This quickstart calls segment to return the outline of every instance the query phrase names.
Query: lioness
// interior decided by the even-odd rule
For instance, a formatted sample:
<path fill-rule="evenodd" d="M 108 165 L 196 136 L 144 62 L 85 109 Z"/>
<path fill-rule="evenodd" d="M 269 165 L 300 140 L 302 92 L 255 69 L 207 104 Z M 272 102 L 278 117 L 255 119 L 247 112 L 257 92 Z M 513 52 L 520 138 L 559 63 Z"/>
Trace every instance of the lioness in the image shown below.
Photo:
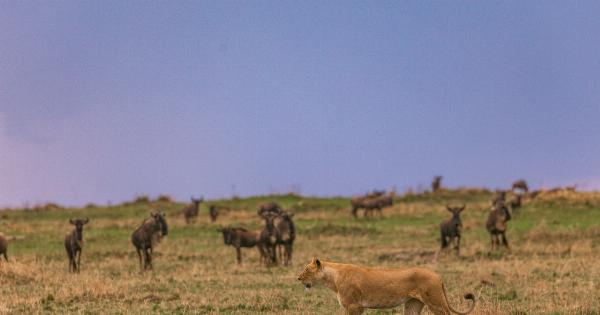
<path fill-rule="evenodd" d="M 435 315 L 447 315 L 452 313 L 461 314 L 468 314 L 475 308 L 475 296 L 471 293 L 464 294 L 464 298 L 472 301 L 471 307 L 465 312 L 456 311 L 448 304 L 445 288 L 441 278 L 438 274 L 423 268 L 393 269 L 376 269 L 347 264 L 327 262 L 314 258 L 311 262 L 305 266 L 304 271 L 298 275 L 298 279 L 308 290 L 319 281 L 337 294 L 338 301 L 343 308 L 346 314 L 361 314 L 365 308 L 378 309 L 393 308 L 405 304 L 405 315 L 420 314 L 425 304 Z"/>

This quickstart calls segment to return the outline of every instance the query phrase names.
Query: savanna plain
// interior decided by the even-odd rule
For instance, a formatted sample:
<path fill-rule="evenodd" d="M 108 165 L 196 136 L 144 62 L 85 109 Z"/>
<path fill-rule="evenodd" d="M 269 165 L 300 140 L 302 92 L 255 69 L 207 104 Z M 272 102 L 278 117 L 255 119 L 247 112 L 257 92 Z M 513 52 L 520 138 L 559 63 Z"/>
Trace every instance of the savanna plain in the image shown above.
<path fill-rule="evenodd" d="M 9 262 L 0 261 L 0 314 L 202 314 L 206 313 L 335 314 L 341 311 L 335 296 L 327 287 L 317 285 L 308 293 L 296 278 L 311 258 L 369 266 L 392 267 L 422 266 L 438 272 L 444 280 L 451 305 L 460 310 L 465 310 L 469 304 L 462 299 L 463 292 L 471 291 L 478 297 L 474 314 L 600 314 L 600 193 L 566 192 L 543 193 L 534 199 L 525 199 L 524 204 L 509 222 L 507 236 L 512 249 L 490 252 L 490 238 L 484 226 L 493 192 L 479 189 L 455 189 L 437 193 L 405 194 L 396 198 L 395 204 L 372 218 L 352 218 L 349 198 L 311 198 L 291 194 L 207 201 L 230 209 L 221 213 L 215 223 L 210 222 L 205 202 L 201 207 L 199 216 L 195 224 L 186 224 L 180 212 L 184 204 L 167 200 L 159 201 L 142 198 L 120 205 L 77 208 L 40 207 L 32 210 L 8 209 L 0 212 L 0 230 L 9 240 Z M 256 211 L 259 203 L 276 201 L 287 211 L 293 213 L 297 231 L 292 266 L 261 267 L 257 248 L 242 249 L 243 264 L 236 264 L 234 248 L 223 244 L 223 238 L 216 228 L 228 226 L 241 226 L 257 231 L 264 226 Z M 139 272 L 138 258 L 130 239 L 133 230 L 156 208 L 166 213 L 170 232 L 154 250 L 154 271 Z M 439 223 L 451 215 L 445 208 L 446 204 L 467 204 L 461 216 L 464 228 L 460 256 L 448 249 L 435 256 L 439 246 Z M 73 229 L 68 218 L 87 217 L 91 219 L 84 229 L 84 241 L 80 274 L 69 273 L 67 256 L 63 244 L 64 236 Z M 403 307 L 392 310 L 367 310 L 365 314 L 403 314 Z"/>

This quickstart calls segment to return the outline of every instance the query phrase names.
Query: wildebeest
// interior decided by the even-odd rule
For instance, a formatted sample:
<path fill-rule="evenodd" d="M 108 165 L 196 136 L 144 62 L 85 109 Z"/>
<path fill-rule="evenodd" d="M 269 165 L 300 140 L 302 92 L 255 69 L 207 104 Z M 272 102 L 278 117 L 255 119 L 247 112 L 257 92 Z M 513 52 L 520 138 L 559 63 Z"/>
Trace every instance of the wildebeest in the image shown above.
<path fill-rule="evenodd" d="M 506 191 L 501 190 L 497 190 L 494 194 L 491 201 L 492 205 L 493 206 L 494 206 L 499 203 L 505 203 L 506 201 Z"/>
<path fill-rule="evenodd" d="M 440 190 L 441 188 L 441 182 L 443 178 L 442 176 L 434 176 L 434 177 L 431 184 L 432 192 L 436 192 Z"/>
<path fill-rule="evenodd" d="M 2 254 L 7 262 L 8 262 L 7 249 L 8 251 L 8 241 L 6 237 L 1 233 L 0 234 L 0 254 Z"/>
<path fill-rule="evenodd" d="M 213 204 L 212 204 L 208 206 L 209 210 L 209 215 L 212 223 L 216 222 L 217 219 L 220 214 L 224 212 L 230 211 L 231 210 L 227 207 L 219 205 Z"/>
<path fill-rule="evenodd" d="M 363 206 L 365 210 L 364 215 L 366 217 L 370 216 L 373 210 L 379 212 L 379 215 L 382 216 L 382 209 L 393 205 L 394 202 L 395 192 L 391 191 L 386 194 L 371 198 L 368 198 L 363 201 Z"/>
<path fill-rule="evenodd" d="M 81 255 L 83 244 L 83 226 L 89 222 L 88 218 L 83 219 L 69 219 L 69 223 L 75 226 L 72 232 L 66 235 L 64 241 L 65 248 L 68 256 L 69 262 L 69 272 L 80 272 L 80 267 Z"/>
<path fill-rule="evenodd" d="M 280 256 L 280 260 L 282 260 L 286 266 L 291 262 L 292 258 L 293 249 L 293 245 L 296 236 L 296 232 L 294 223 L 292 219 L 295 214 L 289 214 L 283 211 L 279 218 L 280 219 L 276 226 L 277 232 L 277 242 L 279 250 Z"/>
<path fill-rule="evenodd" d="M 274 224 L 274 220 L 278 215 L 271 213 L 267 213 L 262 215 L 262 217 L 265 221 L 265 226 L 261 232 L 259 240 L 260 241 L 260 245 L 263 249 L 265 254 L 268 259 L 268 264 L 276 265 L 277 263 L 276 246 L 279 232 Z"/>
<path fill-rule="evenodd" d="M 191 204 L 182 209 L 186 223 L 191 223 L 197 218 L 199 211 L 200 204 L 203 202 L 204 198 L 202 196 L 200 199 L 196 199 L 193 197 L 191 197 Z"/>
<path fill-rule="evenodd" d="M 522 206 L 522 197 L 520 194 L 516 194 L 510 199 L 509 204 L 511 210 L 515 215 L 517 214 L 517 210 Z"/>
<path fill-rule="evenodd" d="M 441 243 L 441 251 L 447 247 L 452 243 L 455 242 L 456 254 L 459 256 L 462 225 L 460 214 L 465 208 L 466 206 L 464 205 L 460 207 L 451 207 L 447 205 L 446 209 L 452 213 L 452 217 L 448 219 L 443 221 L 440 225 Z"/>
<path fill-rule="evenodd" d="M 156 243 L 159 242 L 162 237 L 168 235 L 168 227 L 164 213 L 156 212 L 151 212 L 151 217 L 143 221 L 141 225 L 132 233 L 131 240 L 136 249 L 139 258 L 141 270 L 152 269 L 152 258 L 153 248 Z"/>
<path fill-rule="evenodd" d="M 244 228 L 238 227 L 228 227 L 224 228 L 220 228 L 217 230 L 223 234 L 224 244 L 233 246 L 236 250 L 237 263 L 242 264 L 241 247 L 249 248 L 257 246 L 260 255 L 261 261 L 264 261 L 264 257 L 265 255 L 262 248 L 259 243 L 259 232 L 251 232 Z"/>
<path fill-rule="evenodd" d="M 490 234 L 491 238 L 491 249 L 492 251 L 500 246 L 500 237 L 502 240 L 502 244 L 508 249 L 510 249 L 505 235 L 507 227 L 507 223 L 511 218 L 510 212 L 503 202 L 497 202 L 492 208 L 488 215 L 486 224 L 486 228 Z"/>
<path fill-rule="evenodd" d="M 519 180 L 517 180 L 512 183 L 512 190 L 522 190 L 522 192 L 527 193 L 528 191 L 528 186 L 525 180 L 521 179 Z"/>
<path fill-rule="evenodd" d="M 211 222 L 215 222 L 219 214 L 218 209 L 216 205 L 210 205 L 209 208 L 209 215 L 211 219 Z"/>
<path fill-rule="evenodd" d="M 369 206 L 375 206 L 378 204 L 369 201 L 373 199 L 382 196 L 386 192 L 382 191 L 378 191 L 376 190 L 371 193 L 365 194 L 367 195 L 353 197 L 351 200 L 351 210 L 352 214 L 356 219 L 358 214 L 358 210 L 363 209 L 365 209 L 365 216 L 366 214 L 366 207 Z"/>

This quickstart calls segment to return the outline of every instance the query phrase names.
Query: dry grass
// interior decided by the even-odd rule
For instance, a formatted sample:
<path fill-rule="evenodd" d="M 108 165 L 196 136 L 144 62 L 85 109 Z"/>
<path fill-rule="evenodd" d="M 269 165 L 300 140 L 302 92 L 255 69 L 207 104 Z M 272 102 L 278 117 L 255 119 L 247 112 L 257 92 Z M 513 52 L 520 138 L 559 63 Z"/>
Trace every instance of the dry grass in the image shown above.
<path fill-rule="evenodd" d="M 224 246 L 215 228 L 219 225 L 242 225 L 257 230 L 262 224 L 255 214 L 255 205 L 265 199 L 218 201 L 234 210 L 220 217 L 217 225 L 210 224 L 205 208 L 195 226 L 186 226 L 176 212 L 182 205 L 174 204 L 167 208 L 170 233 L 156 250 L 154 272 L 139 273 L 136 256 L 129 240 L 130 234 L 153 206 L 138 204 L 125 207 L 74 209 L 39 212 L 8 211 L 3 213 L 0 228 L 10 238 L 9 263 L 0 263 L 0 313 L 14 314 L 67 313 L 75 314 L 222 313 L 331 314 L 340 310 L 335 297 L 326 287 L 316 287 L 307 295 L 296 279 L 297 274 L 310 257 L 374 266 L 405 266 L 420 265 L 438 271 L 445 279 L 452 304 L 464 309 L 460 296 L 465 291 L 474 291 L 479 300 L 474 314 L 600 314 L 600 276 L 600 208 L 595 198 L 575 196 L 570 204 L 570 198 L 531 200 L 511 223 L 508 235 L 513 251 L 488 254 L 489 241 L 483 227 L 489 196 L 487 192 L 468 197 L 463 219 L 465 226 L 461 256 L 457 258 L 452 252 L 442 253 L 436 262 L 433 258 L 438 246 L 438 223 L 449 214 L 443 208 L 444 203 L 465 201 L 464 193 L 450 194 L 441 199 L 429 196 L 413 196 L 385 211 L 383 218 L 354 220 L 344 207 L 346 200 L 305 200 L 295 196 L 273 197 L 286 207 L 295 209 L 298 233 L 293 266 L 268 268 L 258 266 L 258 254 L 255 249 L 243 250 L 244 265 L 236 266 L 233 248 Z M 89 216 L 91 221 L 84 231 L 85 242 L 81 274 L 68 274 L 66 255 L 62 246 L 62 238 L 71 228 L 67 223 L 68 216 Z M 367 311 L 368 314 L 403 314 L 401 309 L 385 311 Z"/>

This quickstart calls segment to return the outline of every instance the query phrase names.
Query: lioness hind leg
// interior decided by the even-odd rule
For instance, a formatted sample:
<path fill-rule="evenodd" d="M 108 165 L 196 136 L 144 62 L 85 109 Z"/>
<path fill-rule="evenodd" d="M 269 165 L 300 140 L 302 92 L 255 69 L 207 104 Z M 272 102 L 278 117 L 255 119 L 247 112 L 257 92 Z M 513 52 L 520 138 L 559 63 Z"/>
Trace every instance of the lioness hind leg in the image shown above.
<path fill-rule="evenodd" d="M 404 310 L 404 315 L 420 315 L 422 310 L 424 306 L 424 303 L 416 299 L 410 299 L 405 303 Z"/>
<path fill-rule="evenodd" d="M 432 313 L 436 315 L 450 315 L 451 313 L 449 306 L 446 300 L 443 287 L 441 283 L 438 288 L 437 284 L 434 288 L 433 286 L 426 294 L 422 295 L 428 297 L 423 301 L 427 307 L 430 311 Z"/>

